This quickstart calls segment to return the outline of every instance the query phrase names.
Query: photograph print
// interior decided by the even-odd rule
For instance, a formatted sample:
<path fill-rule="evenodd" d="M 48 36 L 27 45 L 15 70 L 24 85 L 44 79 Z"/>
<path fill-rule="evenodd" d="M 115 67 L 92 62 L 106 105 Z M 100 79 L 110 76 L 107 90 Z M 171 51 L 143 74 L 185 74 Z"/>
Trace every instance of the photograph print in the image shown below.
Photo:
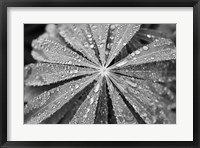
<path fill-rule="evenodd" d="M 97 24 L 24 24 L 24 110 L 24 124 L 176 124 L 176 24 L 111 24 L 99 23 Z"/>

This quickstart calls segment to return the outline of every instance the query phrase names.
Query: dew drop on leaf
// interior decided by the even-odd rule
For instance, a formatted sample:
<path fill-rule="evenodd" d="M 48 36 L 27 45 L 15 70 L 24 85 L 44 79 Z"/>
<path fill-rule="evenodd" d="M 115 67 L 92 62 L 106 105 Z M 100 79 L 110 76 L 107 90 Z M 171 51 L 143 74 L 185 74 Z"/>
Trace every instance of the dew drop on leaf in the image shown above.
<path fill-rule="evenodd" d="M 79 87 L 79 85 L 77 83 L 75 86 L 75 89 L 78 89 Z"/>
<path fill-rule="evenodd" d="M 151 35 L 147 34 L 147 37 L 150 38 L 151 38 Z"/>
<path fill-rule="evenodd" d="M 84 45 L 87 49 L 89 46 L 88 42 L 85 42 Z"/>
<path fill-rule="evenodd" d="M 90 104 L 92 104 L 94 102 L 94 98 L 92 97 L 90 100 Z"/>
<path fill-rule="evenodd" d="M 95 93 L 98 92 L 98 91 L 100 87 L 100 86 L 101 85 L 97 84 L 94 91 Z"/>
<path fill-rule="evenodd" d="M 115 28 L 115 25 L 111 25 L 110 28 L 112 30 L 116 29 Z"/>
<path fill-rule="evenodd" d="M 135 53 L 133 52 L 130 54 L 133 56 L 135 56 Z"/>
<path fill-rule="evenodd" d="M 90 48 L 94 48 L 94 45 L 92 44 L 91 43 Z"/>
<path fill-rule="evenodd" d="M 59 112 L 60 119 L 55 122 L 62 123 L 64 118 L 66 122 L 66 115 L 73 119 L 67 119 L 67 123 L 74 124 L 90 124 L 95 123 L 95 118 L 104 114 L 110 115 L 107 120 L 103 115 L 98 123 L 136 124 L 153 123 L 158 122 L 169 123 L 168 115 L 171 105 L 169 102 L 175 100 L 175 96 L 168 86 L 165 86 L 166 90 L 161 89 L 161 84 L 157 84 L 159 89 L 154 86 L 157 82 L 162 82 L 164 86 L 166 81 L 171 82 L 175 80 L 174 71 L 170 71 L 170 76 L 168 77 L 168 68 L 160 66 L 160 70 L 156 65 L 164 61 L 176 60 L 176 48 L 171 39 L 163 36 L 158 36 L 159 34 L 154 32 L 149 29 L 144 29 L 138 24 L 58 24 L 47 26 L 46 32 L 32 42 L 33 51 L 32 55 L 37 62 L 36 64 L 25 67 L 25 85 L 37 87 L 56 85 L 53 89 L 46 90 L 36 96 L 24 105 L 26 119 L 24 123 L 41 123 L 45 120 L 51 118 Z M 62 107 L 68 111 L 63 112 Z M 107 100 L 103 104 L 102 99 Z M 167 96 L 171 96 L 168 100 Z M 157 109 L 159 106 L 160 110 Z"/>
<path fill-rule="evenodd" d="M 143 46 L 143 50 L 148 50 L 148 47 L 147 46 Z"/>
<path fill-rule="evenodd" d="M 127 61 L 123 61 L 119 63 L 115 66 L 119 67 L 127 63 Z"/>
<path fill-rule="evenodd" d="M 141 51 L 137 50 L 136 49 L 135 54 L 140 54 L 140 52 Z"/>

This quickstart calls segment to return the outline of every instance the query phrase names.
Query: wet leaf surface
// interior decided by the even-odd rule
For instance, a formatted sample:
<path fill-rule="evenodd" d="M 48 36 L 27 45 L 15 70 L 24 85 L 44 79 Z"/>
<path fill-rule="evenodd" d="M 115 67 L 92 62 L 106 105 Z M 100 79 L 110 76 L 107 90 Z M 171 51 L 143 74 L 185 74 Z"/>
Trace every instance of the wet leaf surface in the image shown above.
<path fill-rule="evenodd" d="M 173 30 L 173 35 L 166 34 L 166 29 L 164 33 L 159 30 L 164 26 L 159 28 L 155 25 L 123 24 L 60 24 L 58 25 L 50 24 L 46 26 L 46 31 L 37 38 L 32 41 L 32 56 L 38 62 L 25 65 L 24 72 L 25 97 L 24 102 L 24 122 L 28 124 L 172 124 L 176 123 L 176 58 L 175 33 Z M 147 26 L 154 26 L 150 29 L 144 28 Z M 159 31 L 155 31 L 156 26 Z"/>

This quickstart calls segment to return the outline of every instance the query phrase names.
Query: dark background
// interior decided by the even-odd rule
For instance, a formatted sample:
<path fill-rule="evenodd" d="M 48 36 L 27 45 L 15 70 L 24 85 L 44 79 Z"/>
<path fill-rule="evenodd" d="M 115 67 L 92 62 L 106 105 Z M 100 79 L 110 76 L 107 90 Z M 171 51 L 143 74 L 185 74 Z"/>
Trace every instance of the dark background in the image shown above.
<path fill-rule="evenodd" d="M 25 24 L 24 27 L 24 65 L 26 65 L 30 63 L 34 63 L 36 61 L 32 58 L 31 53 L 32 48 L 31 45 L 32 40 L 37 38 L 37 37 L 43 33 L 44 33 L 46 24 Z"/>

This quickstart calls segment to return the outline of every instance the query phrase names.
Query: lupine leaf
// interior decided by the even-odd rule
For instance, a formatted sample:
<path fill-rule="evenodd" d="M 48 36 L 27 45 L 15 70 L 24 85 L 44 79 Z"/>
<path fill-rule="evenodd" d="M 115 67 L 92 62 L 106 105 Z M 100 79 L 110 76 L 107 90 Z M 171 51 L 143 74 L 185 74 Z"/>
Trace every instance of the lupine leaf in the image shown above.
<path fill-rule="evenodd" d="M 113 72 L 120 73 L 120 74 L 141 79 L 144 79 L 159 82 L 166 82 L 176 80 L 176 64 L 175 60 L 166 60 L 168 61 L 163 61 L 148 63 L 143 64 L 139 65 L 131 65 L 121 68 L 113 69 Z"/>
<path fill-rule="evenodd" d="M 86 99 L 82 104 L 78 110 L 77 111 L 73 118 L 70 122 L 70 124 L 92 124 L 94 123 L 95 115 L 97 104 L 99 98 L 99 94 L 101 87 L 101 77 L 98 81 L 98 82 L 90 92 Z"/>
<path fill-rule="evenodd" d="M 138 40 L 133 37 L 128 43 L 127 46 L 130 48 L 128 48 L 132 54 L 133 51 L 135 51 L 144 45 L 138 41 Z"/>
<path fill-rule="evenodd" d="M 163 34 L 152 30 L 142 28 L 137 24 L 58 24 L 60 25 L 49 24 L 46 28 L 46 32 L 32 41 L 32 55 L 38 62 L 25 65 L 24 72 L 25 97 L 24 104 L 24 122 L 30 124 L 46 124 L 50 123 L 57 124 L 116 124 L 172 124 L 176 123 L 176 48 L 173 42 Z"/>
<path fill-rule="evenodd" d="M 57 42 L 44 38 L 38 38 L 40 39 L 33 40 L 32 45 L 34 49 L 32 52 L 32 55 L 36 60 L 44 62 L 56 63 L 60 64 L 77 65 L 81 66 L 79 65 L 90 67 L 95 67 L 95 65 L 90 62 L 86 59 L 84 58 L 80 55 L 75 52 L 74 52 L 65 46 Z"/>
<path fill-rule="evenodd" d="M 25 119 L 27 122 L 28 123 L 39 123 L 50 116 L 54 113 L 60 108 L 67 102 L 76 94 L 93 81 L 97 76 L 97 74 L 93 74 L 95 75 L 85 77 L 79 80 L 70 82 L 71 83 L 67 83 L 59 87 L 51 89 L 52 90 L 43 93 L 29 101 L 26 105 L 24 109 L 25 115 Z"/>
<path fill-rule="evenodd" d="M 171 122 L 167 115 L 169 106 L 171 105 L 170 102 L 165 99 L 160 95 L 152 91 L 152 85 L 150 85 L 152 82 L 130 78 L 123 76 L 120 77 L 116 75 L 112 74 L 111 77 L 113 81 L 118 87 L 125 97 L 135 109 L 138 113 L 143 119 L 146 123 L 154 123 L 161 118 L 167 123 L 169 123 Z M 158 111 L 162 110 L 162 112 L 161 112 Z M 160 117 L 161 115 L 162 113 L 162 117 Z M 158 113 L 159 112 L 161 114 L 158 114 Z"/>
<path fill-rule="evenodd" d="M 94 122 L 96 124 L 108 124 L 110 122 L 108 118 L 109 114 L 108 103 L 108 99 L 109 99 L 107 95 L 106 88 L 107 88 L 106 85 L 106 81 L 105 77 L 103 77 L 102 82 L 102 86 L 99 93 L 99 97 L 97 106 L 96 111 L 96 116 Z"/>
<path fill-rule="evenodd" d="M 36 64 L 30 64 L 25 67 L 25 73 L 27 73 L 27 75 L 25 79 L 25 84 L 28 86 L 40 86 L 49 84 L 68 79 L 79 76 L 91 74 L 95 72 L 95 70 L 90 68 L 85 68 L 69 65 L 56 64 L 46 63 L 38 63 Z"/>
<path fill-rule="evenodd" d="M 139 29 L 140 27 L 140 25 L 138 24 L 120 24 L 114 25 L 114 24 L 110 26 L 110 30 L 112 30 L 112 35 L 114 39 L 113 38 L 113 42 L 109 43 L 110 46 L 109 47 L 110 49 L 109 56 L 108 56 L 106 65 L 108 66 L 115 56 L 118 55 L 118 54 L 123 47 L 124 46 L 126 45 Z"/>
<path fill-rule="evenodd" d="M 165 34 L 154 30 L 146 29 L 142 28 L 144 29 L 140 29 L 136 34 L 135 37 L 139 39 L 146 40 L 144 41 L 152 42 L 156 39 L 163 38 L 167 38 Z"/>
<path fill-rule="evenodd" d="M 92 35 L 90 27 L 88 24 L 69 24 L 65 25 L 61 25 L 59 26 L 60 34 L 63 37 L 67 43 L 71 44 L 74 48 L 80 52 L 86 57 L 97 64 L 100 65 L 99 61 L 98 60 L 95 55 L 94 49 L 92 48 L 95 48 L 95 42 L 93 38 L 92 39 Z"/>
<path fill-rule="evenodd" d="M 107 79 L 108 87 L 110 96 L 112 100 L 113 107 L 117 121 L 118 124 L 137 124 L 137 121 L 129 109 L 123 101 L 123 100 L 109 79 Z"/>
<path fill-rule="evenodd" d="M 57 123 L 64 124 L 69 124 L 69 123 L 72 119 L 80 106 L 84 101 L 88 95 L 92 88 L 93 88 L 97 81 L 95 80 L 91 83 L 78 93 L 71 99 L 52 115 L 48 118 L 41 122 L 43 123 L 40 124 L 59 124 Z"/>
<path fill-rule="evenodd" d="M 98 48 L 100 59 L 102 63 L 102 65 L 105 65 L 105 52 L 107 40 L 109 25 L 110 24 L 90 24 L 91 31 L 96 44 Z"/>
<path fill-rule="evenodd" d="M 134 52 L 133 52 L 125 58 L 120 61 L 112 66 L 110 67 L 114 68 L 115 67 L 119 67 L 131 65 L 136 65 L 148 63 L 159 61 L 168 60 L 172 60 L 176 58 L 176 52 L 175 47 L 172 41 L 168 39 L 162 38 L 160 38 L 149 44 L 139 49 Z"/>

